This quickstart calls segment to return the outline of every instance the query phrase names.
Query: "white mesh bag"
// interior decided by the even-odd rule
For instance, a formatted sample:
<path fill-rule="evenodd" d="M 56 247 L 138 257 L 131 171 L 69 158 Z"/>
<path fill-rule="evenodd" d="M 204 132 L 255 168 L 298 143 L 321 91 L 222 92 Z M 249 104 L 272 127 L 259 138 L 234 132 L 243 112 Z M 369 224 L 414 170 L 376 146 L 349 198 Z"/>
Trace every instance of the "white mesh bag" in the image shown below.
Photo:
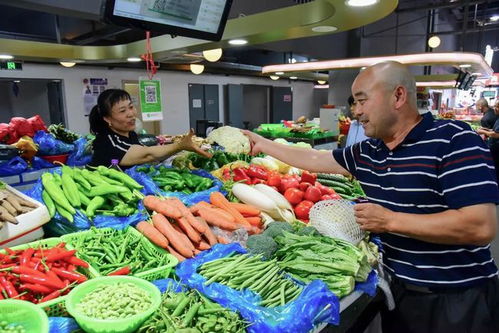
<path fill-rule="evenodd" d="M 322 234 L 331 237 L 342 239 L 356 245 L 364 238 L 365 234 L 356 222 L 354 215 L 354 203 L 347 200 L 325 200 L 315 204 L 310 211 L 310 225 L 314 227 Z"/>

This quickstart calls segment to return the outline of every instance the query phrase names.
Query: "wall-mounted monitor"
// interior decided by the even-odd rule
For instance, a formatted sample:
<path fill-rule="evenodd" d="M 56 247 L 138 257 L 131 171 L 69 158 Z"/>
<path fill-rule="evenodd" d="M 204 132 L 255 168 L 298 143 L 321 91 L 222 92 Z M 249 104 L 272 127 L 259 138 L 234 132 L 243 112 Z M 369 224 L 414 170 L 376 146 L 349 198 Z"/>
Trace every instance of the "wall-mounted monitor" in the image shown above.
<path fill-rule="evenodd" d="M 161 34 L 168 34 L 195 38 L 200 39 L 217 41 L 221 39 L 224 30 L 231 5 L 233 0 L 106 0 L 104 12 L 105 21 L 121 26 L 141 29 Z"/>

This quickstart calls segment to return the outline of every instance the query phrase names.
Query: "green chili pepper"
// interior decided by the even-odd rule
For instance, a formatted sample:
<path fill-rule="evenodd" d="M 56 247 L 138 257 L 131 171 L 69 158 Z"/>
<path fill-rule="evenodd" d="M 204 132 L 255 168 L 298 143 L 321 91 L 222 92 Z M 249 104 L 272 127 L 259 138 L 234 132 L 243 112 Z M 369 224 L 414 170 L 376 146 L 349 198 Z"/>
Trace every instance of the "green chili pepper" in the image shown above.
<path fill-rule="evenodd" d="M 78 190 L 77 186 L 72 177 L 72 169 L 66 166 L 62 166 L 62 187 L 63 191 L 66 195 L 66 197 L 69 201 L 73 207 L 80 207 L 81 203 L 80 198 L 78 194 Z"/>
<path fill-rule="evenodd" d="M 52 199 L 48 193 L 47 194 L 46 190 L 43 190 L 42 193 L 42 198 L 44 202 L 47 207 L 50 217 L 53 218 L 56 210 L 55 205 Z"/>
<path fill-rule="evenodd" d="M 90 190 L 91 186 L 91 184 L 82 176 L 81 171 L 81 170 L 77 168 L 73 168 L 75 169 L 72 169 L 73 173 L 73 177 L 74 181 L 87 190 Z"/>
<path fill-rule="evenodd" d="M 99 185 L 91 188 L 88 195 L 90 197 L 100 196 L 109 194 L 114 193 L 118 193 L 125 192 L 129 191 L 126 187 L 117 185 Z"/>
<path fill-rule="evenodd" d="M 60 186 L 55 183 L 53 174 L 46 173 L 42 175 L 42 183 L 45 189 L 55 203 L 63 208 L 68 211 L 72 215 L 76 213 L 75 209 L 71 205 L 65 196 Z"/>
<path fill-rule="evenodd" d="M 82 206 L 88 206 L 89 202 L 90 204 L 90 199 L 83 193 L 80 191 L 78 191 L 78 195 L 79 195 Z"/>
<path fill-rule="evenodd" d="M 55 207 L 57 211 L 62 217 L 66 218 L 69 222 L 73 223 L 74 222 L 74 218 L 72 214 L 64 208 L 59 205 L 56 203 L 55 202 Z"/>
<path fill-rule="evenodd" d="M 95 211 L 99 208 L 104 204 L 105 200 L 103 197 L 99 196 L 94 196 L 88 205 L 86 209 L 86 215 L 90 218 L 91 218 L 95 215 Z"/>

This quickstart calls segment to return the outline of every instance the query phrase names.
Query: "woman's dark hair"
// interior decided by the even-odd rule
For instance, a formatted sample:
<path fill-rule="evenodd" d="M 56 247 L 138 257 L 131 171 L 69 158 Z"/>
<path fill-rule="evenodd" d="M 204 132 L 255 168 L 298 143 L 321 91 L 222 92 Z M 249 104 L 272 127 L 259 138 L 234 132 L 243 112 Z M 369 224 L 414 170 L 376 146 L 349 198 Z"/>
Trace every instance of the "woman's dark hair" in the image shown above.
<path fill-rule="evenodd" d="M 95 135 L 101 133 L 108 131 L 109 127 L 107 122 L 103 118 L 110 116 L 112 107 L 117 103 L 124 100 L 131 100 L 129 93 L 124 90 L 120 89 L 107 89 L 101 93 L 98 97 L 97 104 L 92 109 L 89 116 L 90 132 Z"/>
<path fill-rule="evenodd" d="M 348 102 L 349 106 L 352 106 L 354 104 L 355 100 L 353 96 L 351 96 L 348 98 Z"/>

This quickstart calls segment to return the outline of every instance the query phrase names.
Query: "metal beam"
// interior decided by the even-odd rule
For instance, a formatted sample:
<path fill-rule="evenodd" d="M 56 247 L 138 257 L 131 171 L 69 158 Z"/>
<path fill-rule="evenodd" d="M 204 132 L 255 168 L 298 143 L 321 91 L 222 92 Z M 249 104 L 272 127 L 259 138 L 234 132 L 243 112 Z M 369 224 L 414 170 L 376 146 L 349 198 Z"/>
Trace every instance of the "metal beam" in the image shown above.
<path fill-rule="evenodd" d="M 453 2 L 442 4 L 433 5 L 431 4 L 424 5 L 411 7 L 396 9 L 395 12 L 399 13 L 416 11 L 421 10 L 437 9 L 450 8 L 456 8 L 465 6 L 467 1 L 459 1 L 457 2 Z M 485 3 L 489 1 L 490 0 L 477 0 L 475 1 L 470 1 L 468 5 L 472 5 Z"/>

